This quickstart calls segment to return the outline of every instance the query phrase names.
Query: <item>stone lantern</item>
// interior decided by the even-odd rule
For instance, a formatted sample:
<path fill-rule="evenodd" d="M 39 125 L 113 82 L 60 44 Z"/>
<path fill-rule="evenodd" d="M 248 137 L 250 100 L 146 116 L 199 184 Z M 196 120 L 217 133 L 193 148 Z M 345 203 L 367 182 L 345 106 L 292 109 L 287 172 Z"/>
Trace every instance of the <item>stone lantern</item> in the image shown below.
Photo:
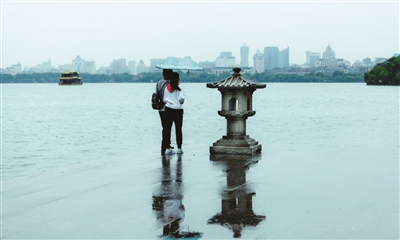
<path fill-rule="evenodd" d="M 267 84 L 262 84 L 243 78 L 240 73 L 241 69 L 237 67 L 234 67 L 232 76 L 215 83 L 209 83 L 205 86 L 209 88 L 216 88 L 220 91 L 222 96 L 221 101 L 221 109 L 218 114 L 225 117 L 227 121 L 227 135 L 213 144 L 210 148 L 210 154 L 236 154 L 253 155 L 254 153 L 261 152 L 261 146 L 258 142 L 246 135 L 246 119 L 251 116 L 255 115 L 256 112 L 252 109 L 252 93 L 258 88 L 265 88 Z"/>

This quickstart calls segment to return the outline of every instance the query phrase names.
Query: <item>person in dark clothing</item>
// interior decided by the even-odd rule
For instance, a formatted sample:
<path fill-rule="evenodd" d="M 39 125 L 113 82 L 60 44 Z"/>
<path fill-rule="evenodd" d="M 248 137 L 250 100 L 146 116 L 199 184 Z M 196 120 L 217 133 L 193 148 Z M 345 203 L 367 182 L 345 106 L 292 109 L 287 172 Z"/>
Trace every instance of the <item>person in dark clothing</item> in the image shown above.
<path fill-rule="evenodd" d="M 156 92 L 161 91 L 162 91 L 164 85 L 168 83 L 169 81 L 170 76 L 172 72 L 172 70 L 170 69 L 163 69 L 163 70 L 162 74 L 163 78 L 157 82 L 156 87 Z M 162 132 L 164 132 L 165 124 L 165 104 L 163 108 L 159 110 L 159 114 L 161 122 L 162 128 Z M 161 154 L 164 155 L 167 148 L 172 150 L 174 148 L 171 146 L 169 141 L 166 146 L 161 145 Z"/>

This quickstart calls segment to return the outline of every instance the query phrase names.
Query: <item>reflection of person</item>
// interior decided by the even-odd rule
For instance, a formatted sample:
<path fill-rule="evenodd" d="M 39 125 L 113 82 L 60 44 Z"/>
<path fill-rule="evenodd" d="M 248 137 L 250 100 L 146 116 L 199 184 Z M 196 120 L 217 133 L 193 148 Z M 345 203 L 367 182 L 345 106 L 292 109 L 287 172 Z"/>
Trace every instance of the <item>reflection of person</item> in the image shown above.
<path fill-rule="evenodd" d="M 170 143 L 172 123 L 175 127 L 177 149 L 178 147 L 177 153 L 179 154 L 183 153 L 182 148 L 182 137 L 183 111 L 182 105 L 185 99 L 185 93 L 180 85 L 180 81 L 179 74 L 173 71 L 170 76 L 170 83 L 168 83 L 164 91 L 164 95 L 163 100 L 165 102 L 165 106 L 163 134 L 163 138 L 162 147 L 167 155 L 174 154 L 173 150 L 169 148 Z"/>
<path fill-rule="evenodd" d="M 161 185 L 156 191 L 153 195 L 153 201 L 152 208 L 157 212 L 157 218 L 163 227 L 163 236 L 180 236 L 180 224 L 184 219 L 185 214 L 185 210 L 184 206 L 182 202 L 183 198 L 182 164 L 181 155 L 178 155 L 178 159 L 175 169 L 171 168 L 169 156 L 163 157 L 163 166 L 161 170 Z"/>
<path fill-rule="evenodd" d="M 168 200 L 164 201 L 163 208 L 164 220 L 165 224 L 163 228 L 163 235 L 171 235 L 175 234 L 176 235 L 179 231 L 180 226 L 180 222 L 183 221 L 185 214 L 185 209 L 181 199 L 170 199 L 172 200 Z"/>
<path fill-rule="evenodd" d="M 183 231 L 182 223 L 185 218 L 185 208 L 183 204 L 184 193 L 183 176 L 182 155 L 178 154 L 177 156 L 176 167 L 171 167 L 170 161 L 173 156 L 167 155 L 162 157 L 162 167 L 160 170 L 160 185 L 154 190 L 152 198 L 153 200 L 152 205 L 157 221 L 157 226 L 161 229 L 162 227 L 162 235 L 158 238 L 173 239 L 199 239 L 202 235 L 202 233 L 193 231 Z"/>
<path fill-rule="evenodd" d="M 162 74 L 163 78 L 157 82 L 155 91 L 158 92 L 162 90 L 164 85 L 168 83 L 169 78 L 172 71 L 171 69 L 163 69 L 163 70 Z M 165 125 L 165 105 L 163 108 L 159 110 L 159 114 L 163 131 L 164 131 Z M 164 155 L 165 153 L 166 148 L 163 148 L 163 145 L 161 145 L 161 154 Z M 168 144 L 168 149 L 172 149 L 174 148 L 170 146 L 170 141 Z"/>

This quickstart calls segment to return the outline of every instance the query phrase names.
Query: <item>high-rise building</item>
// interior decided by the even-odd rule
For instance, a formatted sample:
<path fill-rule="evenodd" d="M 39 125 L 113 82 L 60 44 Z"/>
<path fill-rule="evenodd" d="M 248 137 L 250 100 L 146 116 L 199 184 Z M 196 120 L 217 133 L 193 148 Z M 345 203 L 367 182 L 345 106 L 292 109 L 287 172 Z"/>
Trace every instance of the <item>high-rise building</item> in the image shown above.
<path fill-rule="evenodd" d="M 76 58 L 72 60 L 73 71 L 74 70 L 78 72 L 85 72 L 84 67 L 85 67 L 84 64 L 84 59 L 82 59 L 79 55 L 77 56 L 76 57 Z"/>
<path fill-rule="evenodd" d="M 136 61 L 129 61 L 127 65 L 128 70 L 130 74 L 136 74 Z"/>
<path fill-rule="evenodd" d="M 278 47 L 265 47 L 264 50 L 264 69 L 266 70 L 270 70 L 277 67 L 278 57 L 279 51 Z"/>
<path fill-rule="evenodd" d="M 160 63 L 160 62 L 164 60 L 162 59 L 150 59 L 150 72 L 154 72 L 161 71 L 161 69 L 156 68 L 156 65 Z"/>
<path fill-rule="evenodd" d="M 326 67 L 330 68 L 338 66 L 337 65 L 337 61 L 335 55 L 335 53 L 331 48 L 329 44 L 326 49 L 323 53 L 323 55 L 321 59 L 319 61 L 319 66 L 322 67 Z"/>
<path fill-rule="evenodd" d="M 110 65 L 111 70 L 112 68 L 112 73 L 115 74 L 119 74 L 126 73 L 128 72 L 126 64 L 126 59 L 122 58 L 122 59 L 113 60 L 111 64 Z"/>
<path fill-rule="evenodd" d="M 87 73 L 94 74 L 96 71 L 95 61 L 86 61 L 78 55 L 72 60 L 72 64 L 71 65 L 73 70 L 74 70 L 81 73 Z M 60 68 L 62 68 L 66 70 L 70 70 L 72 69 L 68 66 L 70 65 L 65 65 Z M 50 61 L 49 59 L 49 64 L 51 64 Z"/>
<path fill-rule="evenodd" d="M 216 58 L 215 63 L 215 67 L 234 67 L 235 65 L 235 57 L 232 56 L 232 52 L 221 52 L 219 57 Z"/>
<path fill-rule="evenodd" d="M 279 47 L 265 47 L 264 50 L 264 66 L 265 70 L 270 70 L 274 68 L 284 68 L 289 66 L 289 48 L 288 46 L 285 50 L 279 51 Z"/>
<path fill-rule="evenodd" d="M 308 65 L 313 64 L 319 60 L 320 58 L 320 53 L 316 53 L 308 51 L 306 51 L 306 64 Z"/>
<path fill-rule="evenodd" d="M 287 48 L 283 50 L 278 53 L 277 66 L 279 68 L 284 68 L 289 66 L 289 47 L 287 47 Z"/>
<path fill-rule="evenodd" d="M 335 56 L 335 52 L 331 49 L 330 45 L 328 45 L 324 53 L 323 54 L 323 59 L 333 59 L 337 58 Z"/>
<path fill-rule="evenodd" d="M 259 73 L 264 72 L 264 54 L 260 51 L 257 48 L 257 50 L 253 57 L 253 72 L 255 73 Z"/>
<path fill-rule="evenodd" d="M 96 66 L 94 61 L 84 61 L 84 67 L 85 71 L 83 72 L 91 74 L 95 74 L 96 70 Z"/>
<path fill-rule="evenodd" d="M 244 45 L 240 48 L 241 60 L 240 66 L 243 67 L 249 67 L 249 60 L 248 62 L 249 54 L 249 47 L 245 45 Z"/>
<path fill-rule="evenodd" d="M 137 74 L 144 73 L 147 71 L 146 67 L 143 61 L 141 60 L 140 60 L 137 66 Z"/>

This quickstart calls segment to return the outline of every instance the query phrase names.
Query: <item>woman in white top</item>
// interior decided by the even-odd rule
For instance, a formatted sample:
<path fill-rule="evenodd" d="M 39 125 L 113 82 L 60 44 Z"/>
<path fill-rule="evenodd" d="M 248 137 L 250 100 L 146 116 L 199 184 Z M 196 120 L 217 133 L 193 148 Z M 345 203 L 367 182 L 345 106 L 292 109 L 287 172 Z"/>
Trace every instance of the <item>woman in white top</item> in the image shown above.
<path fill-rule="evenodd" d="M 185 95 L 184 91 L 180 85 L 180 81 L 179 74 L 174 71 L 170 76 L 170 81 L 165 88 L 163 101 L 165 102 L 165 127 L 163 130 L 163 139 L 162 144 L 164 149 L 166 149 L 165 154 L 169 155 L 175 153 L 169 146 L 171 136 L 171 132 L 172 124 L 174 124 L 175 128 L 177 148 L 178 148 L 177 153 L 179 154 L 183 153 L 182 148 L 182 137 L 183 111 L 182 105 L 185 99 Z"/>

